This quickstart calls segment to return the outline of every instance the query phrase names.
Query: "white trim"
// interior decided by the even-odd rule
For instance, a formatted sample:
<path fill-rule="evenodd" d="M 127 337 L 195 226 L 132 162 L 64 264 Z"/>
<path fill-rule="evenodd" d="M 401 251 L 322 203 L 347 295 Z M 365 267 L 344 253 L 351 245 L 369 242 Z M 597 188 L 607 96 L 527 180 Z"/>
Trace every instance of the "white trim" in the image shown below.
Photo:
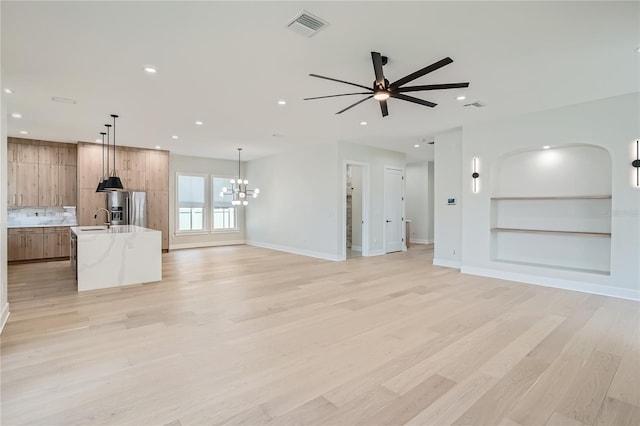
<path fill-rule="evenodd" d="M 417 239 L 413 238 L 410 240 L 410 244 L 432 244 L 433 242 L 433 240 L 423 239 Z"/>
<path fill-rule="evenodd" d="M 607 296 L 638 301 L 640 301 L 640 289 L 628 289 L 603 285 L 563 279 L 513 272 L 484 268 L 466 266 L 461 269 L 461 273 L 482 276 L 543 286 L 587 293 Z"/>
<path fill-rule="evenodd" d="M 377 250 L 372 250 L 369 252 L 369 256 L 375 256 L 386 255 L 386 251 L 385 253 L 384 249 L 379 249 Z"/>
<path fill-rule="evenodd" d="M 347 239 L 346 222 L 346 201 L 347 191 L 346 187 L 347 179 L 347 165 L 362 167 L 362 179 L 363 183 L 362 196 L 362 257 L 370 256 L 370 232 L 371 228 L 370 219 L 370 164 L 352 160 L 343 160 L 342 183 L 342 249 L 338 260 L 346 260 L 346 243 Z"/>
<path fill-rule="evenodd" d="M 245 240 L 230 240 L 226 241 L 214 241 L 200 242 L 188 243 L 170 244 L 170 250 L 176 250 L 194 248 L 199 248 L 220 246 L 235 245 L 241 245 L 245 244 Z"/>
<path fill-rule="evenodd" d="M 9 303 L 6 303 L 3 308 L 2 311 L 0 318 L 0 334 L 1 334 L 8 319 L 10 314 L 9 307 Z"/>
<path fill-rule="evenodd" d="M 434 258 L 433 261 L 433 265 L 438 266 L 448 267 L 451 268 L 460 269 L 461 265 L 461 262 L 456 260 L 442 259 Z"/>
<path fill-rule="evenodd" d="M 341 256 L 334 254 L 311 251 L 299 249 L 294 247 L 284 246 L 273 244 L 255 241 L 246 241 L 246 244 L 252 246 L 270 249 L 300 255 L 334 261 L 346 260 L 341 258 Z"/>

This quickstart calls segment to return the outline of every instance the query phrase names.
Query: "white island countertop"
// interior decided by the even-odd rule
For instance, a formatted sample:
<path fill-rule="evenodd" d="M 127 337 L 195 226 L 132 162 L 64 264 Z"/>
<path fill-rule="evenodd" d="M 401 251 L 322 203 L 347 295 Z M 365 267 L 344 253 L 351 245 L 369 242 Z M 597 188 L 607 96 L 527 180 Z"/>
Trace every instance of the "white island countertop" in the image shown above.
<path fill-rule="evenodd" d="M 71 227 L 72 238 L 76 239 L 77 254 L 76 258 L 77 270 L 78 291 L 91 290 L 157 281 L 162 280 L 161 245 L 161 232 L 133 225 L 115 225 L 110 227 L 102 226 L 87 226 Z"/>

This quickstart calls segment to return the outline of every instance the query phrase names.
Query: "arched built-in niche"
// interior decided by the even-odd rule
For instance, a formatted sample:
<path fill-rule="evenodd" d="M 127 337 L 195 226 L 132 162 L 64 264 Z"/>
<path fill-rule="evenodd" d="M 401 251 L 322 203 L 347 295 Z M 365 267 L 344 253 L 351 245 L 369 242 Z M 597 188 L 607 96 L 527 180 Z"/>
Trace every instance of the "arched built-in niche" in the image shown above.
<path fill-rule="evenodd" d="M 607 150 L 591 145 L 570 145 L 562 147 L 510 153 L 502 157 L 492 168 L 491 227 L 491 258 L 496 261 L 605 274 L 610 273 L 611 228 L 611 158 Z"/>

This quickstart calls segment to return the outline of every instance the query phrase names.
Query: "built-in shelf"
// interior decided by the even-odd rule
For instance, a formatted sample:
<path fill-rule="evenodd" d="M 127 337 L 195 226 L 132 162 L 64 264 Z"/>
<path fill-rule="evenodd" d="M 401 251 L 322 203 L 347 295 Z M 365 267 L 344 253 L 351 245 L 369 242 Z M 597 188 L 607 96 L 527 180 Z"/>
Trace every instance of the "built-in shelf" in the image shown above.
<path fill-rule="evenodd" d="M 582 268 L 562 266 L 553 265 L 537 263 L 533 262 L 527 262 L 507 260 L 497 258 L 499 259 L 494 259 L 495 262 L 499 262 L 508 264 L 526 266 L 543 268 L 548 269 L 552 269 L 564 271 L 576 272 L 590 274 L 606 275 L 610 275 L 610 271 L 604 270 Z"/>
<path fill-rule="evenodd" d="M 491 197 L 492 200 L 566 200 L 589 199 L 610 199 L 613 197 L 610 195 L 582 195 L 578 196 L 547 196 L 531 197 L 527 196 L 523 197 Z"/>
<path fill-rule="evenodd" d="M 571 231 L 544 230 L 532 229 L 510 228 L 491 228 L 491 232 L 505 232 L 520 233 L 541 234 L 545 234 L 566 235 L 577 236 L 606 237 L 611 237 L 610 233 L 593 232 Z"/>

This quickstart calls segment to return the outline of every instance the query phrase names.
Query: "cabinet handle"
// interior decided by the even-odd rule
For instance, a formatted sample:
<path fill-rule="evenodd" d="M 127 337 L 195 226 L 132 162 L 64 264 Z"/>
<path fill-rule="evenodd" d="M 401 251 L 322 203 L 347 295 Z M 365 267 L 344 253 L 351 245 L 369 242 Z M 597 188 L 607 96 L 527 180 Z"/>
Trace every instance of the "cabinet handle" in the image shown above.
<path fill-rule="evenodd" d="M 20 194 L 20 205 L 23 205 L 23 194 Z"/>

